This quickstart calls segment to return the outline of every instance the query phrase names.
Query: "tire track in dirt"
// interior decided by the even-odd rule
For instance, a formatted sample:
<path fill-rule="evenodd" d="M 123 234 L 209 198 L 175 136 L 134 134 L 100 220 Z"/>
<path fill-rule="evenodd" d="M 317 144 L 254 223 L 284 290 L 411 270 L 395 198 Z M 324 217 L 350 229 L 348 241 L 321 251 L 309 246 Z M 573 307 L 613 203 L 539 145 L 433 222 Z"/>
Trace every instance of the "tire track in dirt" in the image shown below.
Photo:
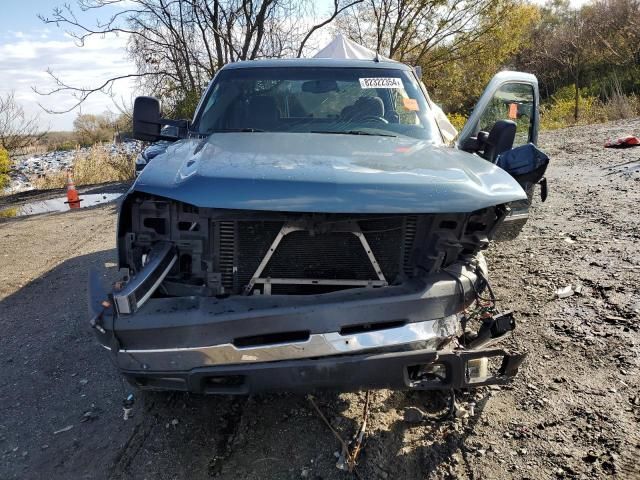
<path fill-rule="evenodd" d="M 128 469 L 143 447 L 158 423 L 158 417 L 154 413 L 158 399 L 152 399 L 153 395 L 147 395 L 144 409 L 139 413 L 142 417 L 141 421 L 137 423 L 126 442 L 118 452 L 117 451 L 109 469 L 108 478 L 110 480 L 120 479 L 124 477 Z M 175 403 L 175 394 L 168 394 L 164 400 L 166 400 L 166 407 L 171 408 Z"/>
<path fill-rule="evenodd" d="M 226 461 L 231 455 L 234 449 L 240 449 L 242 445 L 235 445 L 237 436 L 244 426 L 242 421 L 247 402 L 246 398 L 239 397 L 232 400 L 229 409 L 229 414 L 226 415 L 224 424 L 216 433 L 219 437 L 216 443 L 216 453 L 209 461 L 207 469 L 208 476 L 213 478 L 220 474 Z"/>

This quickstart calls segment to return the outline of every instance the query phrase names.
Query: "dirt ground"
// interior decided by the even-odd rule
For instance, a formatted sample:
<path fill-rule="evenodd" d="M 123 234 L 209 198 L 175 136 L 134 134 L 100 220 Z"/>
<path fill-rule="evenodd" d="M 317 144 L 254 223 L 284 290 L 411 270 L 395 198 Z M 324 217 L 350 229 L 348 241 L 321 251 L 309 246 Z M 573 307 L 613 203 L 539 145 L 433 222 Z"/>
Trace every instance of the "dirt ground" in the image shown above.
<path fill-rule="evenodd" d="M 423 408 L 433 399 L 426 394 L 373 391 L 366 440 L 354 475 L 335 468 L 338 443 L 304 396 L 282 394 L 244 398 L 138 394 L 132 420 L 122 420 L 122 401 L 130 390 L 120 379 L 87 325 L 85 280 L 89 266 L 106 267 L 114 275 L 115 207 L 111 206 L 6 221 L 0 227 L 0 479 L 240 478 L 247 479 L 380 479 L 469 478 L 475 479 L 640 478 L 640 333 L 640 149 L 604 150 L 605 139 L 640 132 L 640 119 L 543 133 L 540 143 L 553 160 L 548 172 L 550 198 L 537 206 L 523 234 L 513 242 L 493 245 L 488 253 L 492 283 L 503 309 L 515 309 L 520 327 L 508 345 L 530 355 L 513 384 L 458 393 L 459 414 L 455 419 L 409 423 L 402 418 L 409 407 Z M 317 404 L 343 438 L 351 438 L 360 424 L 365 394 L 323 394 L 316 395 Z M 570 285 L 581 291 L 567 298 L 554 298 L 554 290 Z"/>

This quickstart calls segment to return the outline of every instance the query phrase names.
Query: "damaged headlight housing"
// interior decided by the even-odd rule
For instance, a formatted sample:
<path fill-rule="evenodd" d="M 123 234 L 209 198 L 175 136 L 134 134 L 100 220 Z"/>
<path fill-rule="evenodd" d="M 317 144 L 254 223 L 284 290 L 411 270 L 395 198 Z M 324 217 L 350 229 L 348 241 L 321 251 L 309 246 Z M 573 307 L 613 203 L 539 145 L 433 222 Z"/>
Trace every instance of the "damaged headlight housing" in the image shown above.
<path fill-rule="evenodd" d="M 136 274 L 122 289 L 114 293 L 114 302 L 119 314 L 129 314 L 133 313 L 147 301 L 159 286 L 167 275 L 177 260 L 177 254 L 173 245 L 168 242 L 157 242 L 146 256 L 146 261 L 141 271 Z"/>

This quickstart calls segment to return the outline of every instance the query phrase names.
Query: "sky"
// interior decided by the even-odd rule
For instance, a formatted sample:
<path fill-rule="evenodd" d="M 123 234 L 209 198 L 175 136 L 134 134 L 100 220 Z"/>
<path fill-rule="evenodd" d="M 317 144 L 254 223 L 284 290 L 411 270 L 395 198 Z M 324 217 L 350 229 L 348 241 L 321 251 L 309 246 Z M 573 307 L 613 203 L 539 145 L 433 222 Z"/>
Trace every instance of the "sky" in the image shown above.
<path fill-rule="evenodd" d="M 46 73 L 49 68 L 64 81 L 74 86 L 91 87 L 98 85 L 111 76 L 136 72 L 134 67 L 126 52 L 126 37 L 93 38 L 81 47 L 65 32 L 64 27 L 58 27 L 54 24 L 45 25 L 37 15 L 50 16 L 54 6 L 61 6 L 66 2 L 75 4 L 74 0 L 2 0 L 3 9 L 0 19 L 0 96 L 14 90 L 16 98 L 28 115 L 37 115 L 41 129 L 56 130 L 71 130 L 79 109 L 63 114 L 50 114 L 44 111 L 40 105 L 52 110 L 64 110 L 76 104 L 69 94 L 57 94 L 50 96 L 42 96 L 33 91 L 34 87 L 41 91 L 47 91 L 55 87 L 55 81 Z M 114 98 L 98 93 L 91 95 L 81 108 L 84 113 L 118 112 L 115 102 L 130 105 L 136 94 L 134 81 L 123 80 L 116 83 L 113 90 Z M 94 26 L 97 19 L 95 13 L 79 15 L 80 20 Z M 572 5 L 579 6 L 588 0 L 572 0 Z M 537 4 L 545 0 L 535 0 Z M 327 0 L 318 0 L 321 4 Z M 111 12 L 117 11 L 114 7 Z"/>
<path fill-rule="evenodd" d="M 56 110 L 63 110 L 75 104 L 71 95 L 59 94 L 51 96 L 40 96 L 32 88 L 47 91 L 55 87 L 55 82 L 47 73 L 48 67 L 69 84 L 81 86 L 95 86 L 114 74 L 134 73 L 136 69 L 126 54 L 126 37 L 92 38 L 84 47 L 78 47 L 75 41 L 60 26 L 44 24 L 36 15 L 51 16 L 53 7 L 65 3 L 54 0 L 2 0 L 3 8 L 0 17 L 0 96 L 14 90 L 17 100 L 29 115 L 38 115 L 40 128 L 52 130 L 70 130 L 78 110 L 59 115 L 48 114 L 39 105 Z M 84 113 L 100 113 L 106 110 L 117 112 L 113 99 L 106 95 L 98 93 L 91 96 L 81 107 Z M 117 103 L 131 103 L 132 95 L 135 95 L 133 82 L 123 81 L 115 85 L 114 92 Z M 95 25 L 95 14 L 85 17 L 91 25 Z"/>

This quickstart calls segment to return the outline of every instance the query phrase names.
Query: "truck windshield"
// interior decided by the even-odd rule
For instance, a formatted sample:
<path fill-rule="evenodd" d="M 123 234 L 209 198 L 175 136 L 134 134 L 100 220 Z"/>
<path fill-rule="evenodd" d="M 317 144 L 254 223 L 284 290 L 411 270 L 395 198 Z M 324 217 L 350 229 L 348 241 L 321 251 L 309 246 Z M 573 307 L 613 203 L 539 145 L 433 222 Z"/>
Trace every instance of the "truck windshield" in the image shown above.
<path fill-rule="evenodd" d="M 353 134 L 391 136 L 407 136 L 423 140 L 442 141 L 434 118 L 423 93 L 411 72 L 398 69 L 364 68 L 291 67 L 271 68 L 258 67 L 224 70 L 219 73 L 209 90 L 197 115 L 194 126 L 201 135 L 222 132 L 299 132 Z"/>

